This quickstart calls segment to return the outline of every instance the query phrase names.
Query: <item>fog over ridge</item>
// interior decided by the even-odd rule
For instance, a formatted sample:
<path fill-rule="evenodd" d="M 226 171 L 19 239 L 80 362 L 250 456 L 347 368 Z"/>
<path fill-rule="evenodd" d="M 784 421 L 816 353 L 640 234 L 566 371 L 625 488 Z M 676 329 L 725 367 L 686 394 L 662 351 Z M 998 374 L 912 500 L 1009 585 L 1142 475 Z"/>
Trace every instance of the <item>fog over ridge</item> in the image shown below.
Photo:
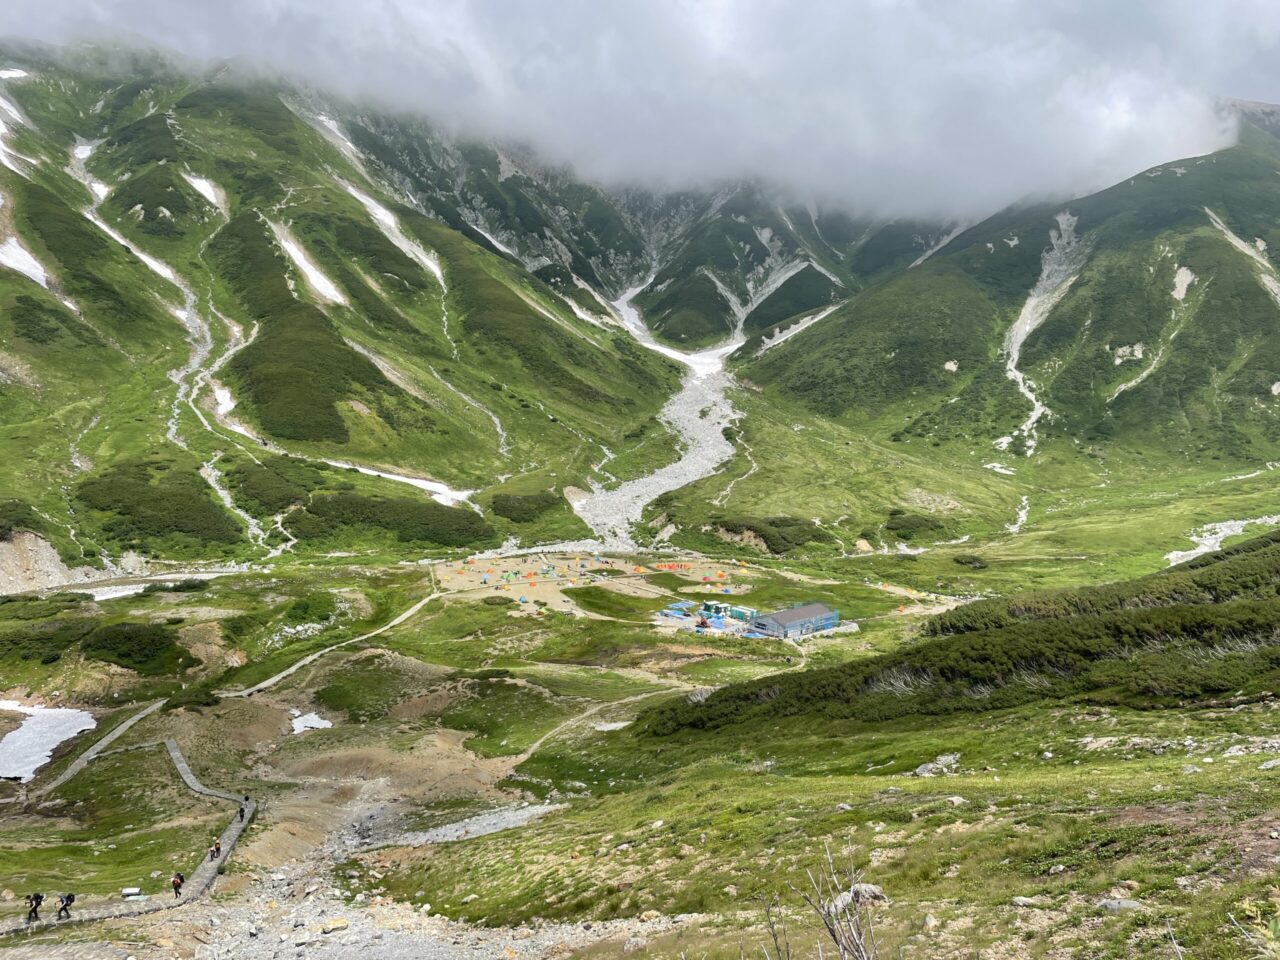
<path fill-rule="evenodd" d="M 1217 95 L 1280 100 L 1280 6 L 1252 0 L 1231 0 L 1208 7 L 1183 0 L 1049 2 L 885 0 L 782 2 L 775 0 L 638 0 L 468 3 L 463 0 L 221 0 L 11 0 L 0 8 L 0 35 L 53 42 L 141 40 L 201 61 L 231 59 L 292 77 L 356 101 L 416 112 L 477 134 L 528 143 L 550 162 L 570 164 L 582 177 L 608 183 L 691 188 L 743 177 L 762 177 L 798 198 L 815 198 L 892 216 L 980 216 L 1026 196 L 1069 196 L 1103 187 L 1153 165 L 1222 148 L 1233 141 L 1235 124 L 1215 106 Z"/>

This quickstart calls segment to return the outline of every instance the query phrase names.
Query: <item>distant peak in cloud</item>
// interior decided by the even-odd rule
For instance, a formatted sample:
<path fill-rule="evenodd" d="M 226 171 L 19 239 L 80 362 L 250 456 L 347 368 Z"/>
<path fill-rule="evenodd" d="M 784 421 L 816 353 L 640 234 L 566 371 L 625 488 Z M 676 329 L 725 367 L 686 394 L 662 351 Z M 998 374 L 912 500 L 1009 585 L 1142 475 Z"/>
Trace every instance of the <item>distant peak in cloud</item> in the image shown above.
<path fill-rule="evenodd" d="M 975 217 L 1027 196 L 1070 195 L 1098 189 L 1152 165 L 1229 146 L 1236 132 L 1232 118 L 1217 107 L 1216 94 L 1268 99 L 1280 95 L 1280 8 L 1246 0 L 1204 6 L 1184 0 L 1056 3 L 899 0 L 814 0 L 810 3 L 648 0 L 564 0 L 537 4 L 407 0 L 354 4 L 341 0 L 95 0 L 10 0 L 0 12 L 0 33 L 51 41 L 141 39 L 199 60 L 230 59 L 281 73 L 356 101 L 416 111 L 454 128 L 528 143 L 548 159 L 604 183 L 683 187 L 758 176 L 793 194 L 889 215 Z"/>

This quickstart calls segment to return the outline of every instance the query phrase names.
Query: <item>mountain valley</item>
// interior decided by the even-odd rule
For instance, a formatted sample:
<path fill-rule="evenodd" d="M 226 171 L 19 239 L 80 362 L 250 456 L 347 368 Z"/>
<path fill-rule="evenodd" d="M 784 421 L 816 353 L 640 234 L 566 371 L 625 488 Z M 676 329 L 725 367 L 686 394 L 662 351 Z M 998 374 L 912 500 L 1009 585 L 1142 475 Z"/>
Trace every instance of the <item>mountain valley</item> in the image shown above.
<path fill-rule="evenodd" d="M 0 45 L 0 958 L 119 957 L 733 957 L 768 947 L 779 916 L 798 956 L 823 941 L 802 896 L 807 874 L 833 856 L 888 897 L 873 908 L 883 957 L 1276 956 L 1280 642 L 1280 272 L 1280 106 L 1224 101 L 1239 136 L 1226 150 L 1168 161 L 1087 196 L 1029 199 L 978 221 L 894 219 L 796 198 L 763 179 L 678 190 L 590 183 L 526 146 L 448 133 L 446 124 L 218 65 L 195 71 L 155 52 Z M 27 890 L 74 890 L 86 922 L 22 928 Z M 814 633 L 766 632 L 766 615 L 816 603 L 838 624 Z M 197 871 L 215 837 L 227 837 L 225 859 L 173 910 L 168 877 Z M 64 708 L 47 739 L 27 723 Z"/>

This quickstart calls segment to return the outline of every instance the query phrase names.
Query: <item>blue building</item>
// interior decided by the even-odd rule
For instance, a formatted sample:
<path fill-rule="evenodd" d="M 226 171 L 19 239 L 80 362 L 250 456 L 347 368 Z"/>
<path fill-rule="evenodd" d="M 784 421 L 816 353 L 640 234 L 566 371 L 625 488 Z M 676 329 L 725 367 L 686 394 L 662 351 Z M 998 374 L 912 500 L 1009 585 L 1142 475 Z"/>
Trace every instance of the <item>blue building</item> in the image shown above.
<path fill-rule="evenodd" d="M 783 639 L 792 639 L 835 628 L 839 623 L 839 612 L 820 603 L 809 603 L 758 617 L 751 621 L 749 629 L 768 636 Z"/>

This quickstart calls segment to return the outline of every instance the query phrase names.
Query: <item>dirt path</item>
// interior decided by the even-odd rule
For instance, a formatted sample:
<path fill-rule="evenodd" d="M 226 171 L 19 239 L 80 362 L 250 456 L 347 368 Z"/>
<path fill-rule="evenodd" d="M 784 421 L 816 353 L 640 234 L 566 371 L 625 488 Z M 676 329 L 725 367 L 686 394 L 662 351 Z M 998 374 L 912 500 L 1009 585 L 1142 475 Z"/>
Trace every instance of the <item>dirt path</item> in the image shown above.
<path fill-rule="evenodd" d="M 378 636 L 403 623 L 432 601 L 445 595 L 438 590 L 417 602 L 393 619 L 382 626 L 367 633 L 333 644 L 306 656 L 275 675 L 250 687 L 237 691 L 225 691 L 218 694 L 224 698 L 247 697 L 270 688 L 334 650 Z"/>

